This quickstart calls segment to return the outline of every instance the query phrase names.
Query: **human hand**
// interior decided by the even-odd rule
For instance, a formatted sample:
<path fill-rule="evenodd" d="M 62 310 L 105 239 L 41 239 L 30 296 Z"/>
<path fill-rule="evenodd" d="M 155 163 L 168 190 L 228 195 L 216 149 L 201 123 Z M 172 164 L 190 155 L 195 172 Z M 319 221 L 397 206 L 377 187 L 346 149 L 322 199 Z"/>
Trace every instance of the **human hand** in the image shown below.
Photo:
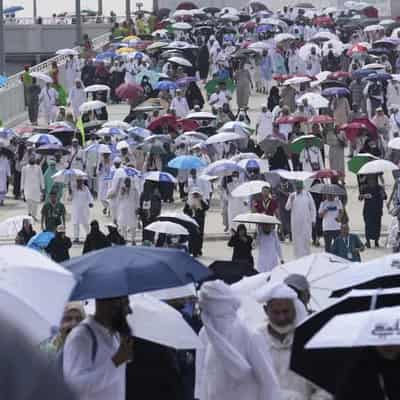
<path fill-rule="evenodd" d="M 112 360 L 115 366 L 118 367 L 123 364 L 131 360 L 133 356 L 133 344 L 134 342 L 132 337 L 126 337 L 126 336 L 121 338 L 120 346 L 119 347 L 117 351 L 112 358 Z"/>

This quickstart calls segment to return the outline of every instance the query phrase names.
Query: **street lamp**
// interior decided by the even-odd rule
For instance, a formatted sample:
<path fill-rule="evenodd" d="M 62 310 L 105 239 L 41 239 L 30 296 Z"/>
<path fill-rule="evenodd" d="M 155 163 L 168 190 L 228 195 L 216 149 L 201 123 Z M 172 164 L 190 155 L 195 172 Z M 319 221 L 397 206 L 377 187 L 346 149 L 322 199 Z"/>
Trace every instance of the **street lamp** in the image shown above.
<path fill-rule="evenodd" d="M 0 74 L 4 75 L 5 73 L 5 49 L 4 30 L 4 16 L 3 12 L 4 8 L 4 1 L 0 0 Z"/>
<path fill-rule="evenodd" d="M 98 0 L 98 15 L 101 16 L 103 15 L 103 2 L 102 0 Z"/>
<path fill-rule="evenodd" d="M 130 0 L 126 0 L 125 4 L 126 16 L 126 20 L 129 21 L 131 17 L 131 2 Z"/>
<path fill-rule="evenodd" d="M 33 23 L 36 24 L 37 20 L 37 0 L 33 0 Z"/>
<path fill-rule="evenodd" d="M 82 35 L 81 16 L 81 1 L 79 0 L 75 0 L 75 4 L 76 24 L 76 44 L 78 47 L 81 43 Z"/>

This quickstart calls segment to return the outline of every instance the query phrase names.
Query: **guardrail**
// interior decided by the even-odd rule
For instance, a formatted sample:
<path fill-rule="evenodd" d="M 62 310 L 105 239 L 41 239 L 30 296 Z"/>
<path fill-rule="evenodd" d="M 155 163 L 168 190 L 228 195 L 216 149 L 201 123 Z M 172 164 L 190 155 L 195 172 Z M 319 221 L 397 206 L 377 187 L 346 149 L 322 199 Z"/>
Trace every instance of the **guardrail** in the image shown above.
<path fill-rule="evenodd" d="M 23 114 L 25 110 L 24 97 L 24 93 L 21 78 L 24 72 L 22 71 L 9 77 L 6 84 L 0 88 L 0 118 L 4 124 L 13 124 L 18 117 Z M 53 62 L 57 62 L 60 72 L 60 80 L 63 81 L 65 63 L 68 57 L 60 54 L 41 63 L 31 67 L 29 72 L 37 72 L 48 73 L 50 70 Z M 93 39 L 92 40 L 94 50 L 99 50 L 109 43 L 110 33 L 106 33 Z M 80 51 L 80 46 L 74 48 L 75 50 Z"/>
<path fill-rule="evenodd" d="M 47 25 L 72 24 L 76 23 L 76 16 L 67 16 L 65 17 L 37 17 L 36 20 L 32 17 L 28 17 L 14 18 L 9 19 L 5 18 L 3 22 L 7 25 L 17 24 L 17 25 L 40 24 Z M 81 16 L 81 24 L 108 23 L 121 22 L 127 19 L 125 16 Z"/>

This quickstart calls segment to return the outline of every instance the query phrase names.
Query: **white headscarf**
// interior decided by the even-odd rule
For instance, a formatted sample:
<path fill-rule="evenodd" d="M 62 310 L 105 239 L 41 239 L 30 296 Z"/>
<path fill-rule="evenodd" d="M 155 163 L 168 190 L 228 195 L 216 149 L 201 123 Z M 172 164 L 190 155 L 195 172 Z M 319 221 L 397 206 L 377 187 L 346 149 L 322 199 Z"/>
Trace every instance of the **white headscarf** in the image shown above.
<path fill-rule="evenodd" d="M 223 365 L 227 365 L 226 371 L 231 375 L 233 379 L 242 379 L 251 372 L 251 367 L 244 356 L 241 354 L 240 349 L 236 349 L 225 337 L 226 327 L 231 327 L 233 322 L 237 317 L 237 311 L 240 306 L 240 301 L 235 295 L 230 287 L 220 280 L 204 283 L 199 294 L 199 303 L 201 310 L 202 319 L 207 337 L 219 359 L 223 362 Z"/>

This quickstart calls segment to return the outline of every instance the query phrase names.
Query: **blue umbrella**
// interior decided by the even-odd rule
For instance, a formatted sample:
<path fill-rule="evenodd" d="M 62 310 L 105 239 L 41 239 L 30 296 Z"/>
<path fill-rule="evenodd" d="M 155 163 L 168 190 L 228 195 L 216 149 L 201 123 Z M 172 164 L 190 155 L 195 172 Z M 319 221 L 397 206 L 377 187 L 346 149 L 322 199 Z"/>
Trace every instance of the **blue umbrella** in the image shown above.
<path fill-rule="evenodd" d="M 10 139 L 12 137 L 16 135 L 14 131 L 10 128 L 0 128 L 0 138 L 6 139 Z"/>
<path fill-rule="evenodd" d="M 103 178 L 104 181 L 108 181 L 113 179 L 116 173 L 120 174 L 118 176 L 122 178 L 130 177 L 141 176 L 141 175 L 140 171 L 132 167 L 122 167 L 117 170 L 112 170 L 109 175 Z"/>
<path fill-rule="evenodd" d="M 38 146 L 50 144 L 56 144 L 61 146 L 62 144 L 60 140 L 54 136 L 50 134 L 34 134 L 34 135 L 30 137 L 27 141 Z"/>
<path fill-rule="evenodd" d="M 24 10 L 24 7 L 20 6 L 11 6 L 3 10 L 3 13 L 6 14 L 10 14 L 20 11 Z"/>
<path fill-rule="evenodd" d="M 143 140 L 144 139 L 145 139 L 153 134 L 150 130 L 140 127 L 133 127 L 129 129 L 128 128 L 127 132 L 129 136 L 133 136 Z"/>
<path fill-rule="evenodd" d="M 0 87 L 4 86 L 7 82 L 8 78 L 5 76 L 0 75 Z"/>
<path fill-rule="evenodd" d="M 375 70 L 371 69 L 360 69 L 353 72 L 352 73 L 352 79 L 363 78 L 364 78 L 371 74 L 376 72 Z"/>
<path fill-rule="evenodd" d="M 137 246 L 130 247 L 126 246 L 115 246 L 92 252 L 80 257 L 76 257 L 62 264 L 63 266 L 74 274 L 78 282 L 71 296 L 71 300 L 111 298 L 123 296 L 150 291 L 177 287 L 207 279 L 211 274 L 209 270 L 188 254 L 179 250 Z"/>
<path fill-rule="evenodd" d="M 345 96 L 350 95 L 350 90 L 346 88 L 342 87 L 332 87 L 330 88 L 325 89 L 322 91 L 322 95 L 326 97 L 341 96 Z"/>
<path fill-rule="evenodd" d="M 192 156 L 178 156 L 168 162 L 168 167 L 177 169 L 188 170 L 202 168 L 206 166 L 206 164 L 203 160 L 198 157 Z"/>
<path fill-rule="evenodd" d="M 112 59 L 116 57 L 116 53 L 115 53 L 112 51 L 108 51 L 101 53 L 96 56 L 96 60 L 98 61 L 102 61 L 106 59 Z"/>
<path fill-rule="evenodd" d="M 177 80 L 176 82 L 179 87 L 184 87 L 188 85 L 192 82 L 196 82 L 197 80 L 197 78 L 193 76 L 186 76 L 188 77 L 184 77 Z"/>
<path fill-rule="evenodd" d="M 256 27 L 256 33 L 263 33 L 271 31 L 274 29 L 274 26 L 270 25 L 263 25 Z"/>
<path fill-rule="evenodd" d="M 177 181 L 175 177 L 169 173 L 165 172 L 154 171 L 150 172 L 149 172 L 144 175 L 144 179 L 146 180 L 158 182 L 175 183 L 173 184 L 177 183 Z"/>
<path fill-rule="evenodd" d="M 56 236 L 53 232 L 44 231 L 37 234 L 30 239 L 27 245 L 27 247 L 40 251 L 46 248 L 51 240 Z"/>
<path fill-rule="evenodd" d="M 387 81 L 393 79 L 391 74 L 384 72 L 376 72 L 368 75 L 366 79 L 368 80 L 377 81 Z"/>
<path fill-rule="evenodd" d="M 164 80 L 165 81 L 160 81 L 156 84 L 155 89 L 158 90 L 174 90 L 177 88 L 177 84 L 176 83 L 172 81 Z"/>

